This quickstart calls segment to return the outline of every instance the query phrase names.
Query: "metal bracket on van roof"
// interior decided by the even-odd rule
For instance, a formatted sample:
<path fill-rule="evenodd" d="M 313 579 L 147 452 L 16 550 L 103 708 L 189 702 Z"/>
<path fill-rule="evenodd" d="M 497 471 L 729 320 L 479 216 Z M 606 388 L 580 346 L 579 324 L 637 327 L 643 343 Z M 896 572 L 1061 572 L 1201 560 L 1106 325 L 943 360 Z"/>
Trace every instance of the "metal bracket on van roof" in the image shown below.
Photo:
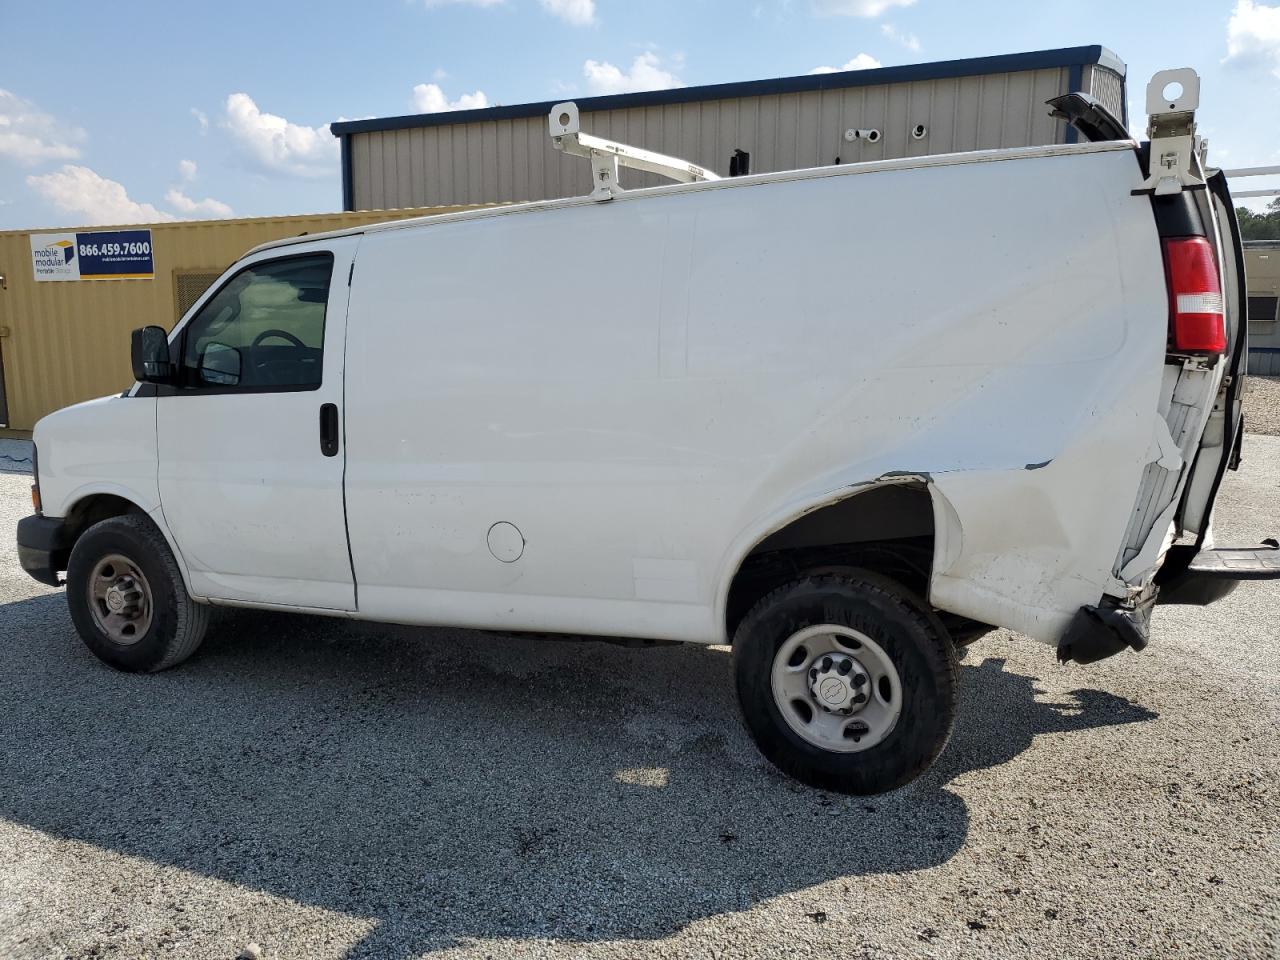
<path fill-rule="evenodd" d="M 1164 195 L 1180 193 L 1184 188 L 1205 187 L 1204 174 L 1203 142 L 1196 134 L 1195 111 L 1199 107 L 1200 78 L 1192 68 L 1163 70 L 1154 75 L 1147 88 L 1148 135 L 1150 142 L 1149 176 L 1141 191 Z"/>
<path fill-rule="evenodd" d="M 555 148 L 567 154 L 586 158 L 591 161 L 593 185 L 591 197 L 596 200 L 609 200 L 623 191 L 618 181 L 619 166 L 623 166 L 657 174 L 681 182 L 714 181 L 722 178 L 713 172 L 684 160 L 590 135 L 580 130 L 579 110 L 575 102 L 565 102 L 554 105 L 549 115 L 549 131 Z"/>

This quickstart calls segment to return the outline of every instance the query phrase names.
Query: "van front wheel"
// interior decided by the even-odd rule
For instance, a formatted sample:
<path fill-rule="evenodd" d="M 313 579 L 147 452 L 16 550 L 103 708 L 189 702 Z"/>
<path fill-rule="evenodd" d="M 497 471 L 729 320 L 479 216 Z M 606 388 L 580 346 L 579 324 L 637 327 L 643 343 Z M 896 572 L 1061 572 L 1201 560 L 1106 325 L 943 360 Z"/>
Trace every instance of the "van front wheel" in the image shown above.
<path fill-rule="evenodd" d="M 733 640 L 737 691 L 747 727 L 763 754 L 782 771 L 814 787 L 851 794 L 873 794 L 899 787 L 927 770 L 946 744 L 953 724 L 956 701 L 956 670 L 953 646 L 944 626 L 922 601 L 896 582 L 866 571 L 851 570 L 846 573 L 806 577 L 779 588 L 762 598 L 742 621 Z"/>
<path fill-rule="evenodd" d="M 101 521 L 84 532 L 76 542 L 68 562 L 66 593 L 72 621 L 89 650 L 107 665 L 129 672 L 154 672 L 173 666 L 190 656 L 200 644 L 207 627 L 209 608 L 192 600 L 186 591 L 177 563 L 165 539 L 148 518 L 138 515 L 126 515 Z"/>

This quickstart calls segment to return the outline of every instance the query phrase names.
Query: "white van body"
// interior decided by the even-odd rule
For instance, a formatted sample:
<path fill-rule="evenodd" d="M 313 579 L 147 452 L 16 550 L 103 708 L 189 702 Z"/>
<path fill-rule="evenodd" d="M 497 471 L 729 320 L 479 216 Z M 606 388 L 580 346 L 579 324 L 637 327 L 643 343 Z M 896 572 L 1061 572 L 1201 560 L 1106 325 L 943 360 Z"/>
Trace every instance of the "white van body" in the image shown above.
<path fill-rule="evenodd" d="M 739 698 L 769 697 L 744 670 L 774 671 L 772 691 L 801 739 L 770 748 L 773 727 L 753 731 L 771 759 L 810 782 L 864 792 L 904 782 L 933 760 L 949 732 L 954 686 L 949 635 L 1006 626 L 1084 663 L 1145 642 L 1150 611 L 1174 555 L 1179 575 L 1280 577 L 1271 557 L 1212 555 L 1207 519 L 1237 436 L 1244 335 L 1239 244 L 1224 178 L 1164 164 L 1190 186 L 1148 179 L 1137 143 L 1121 140 L 915 158 L 691 183 L 410 220 L 264 244 L 233 266 L 176 326 L 164 355 L 189 365 L 188 327 L 215 330 L 236 320 L 208 319 L 227 290 L 275 291 L 271 277 L 306 268 L 311 278 L 266 313 L 311 323 L 315 343 L 270 326 L 235 348 L 235 380 L 158 380 L 47 416 L 35 428 L 41 514 L 19 525 L 19 556 L 37 578 L 75 580 L 77 539 L 101 520 L 127 512 L 152 522 L 115 543 L 171 554 L 190 601 L 165 628 L 195 638 L 124 668 L 163 669 L 194 650 L 203 603 L 286 609 L 380 621 L 719 644 L 766 631 L 769 591 L 799 577 L 828 599 L 794 600 L 791 638 L 765 638 L 739 669 Z M 924 676 L 941 721 L 910 763 L 863 779 L 854 766 L 788 767 L 787 751 L 826 750 L 803 761 L 841 763 L 893 733 L 905 691 Z M 135 583 L 147 572 L 107 561 L 96 596 L 86 558 L 80 571 L 102 616 L 151 605 Z M 858 710 L 883 672 L 881 728 L 807 739 L 803 727 L 823 721 L 822 682 L 841 717 Z M 1178 352 L 1172 321 L 1185 313 L 1216 328 L 1216 348 Z M 1170 243 L 1192 242 L 1205 287 L 1177 288 Z M 819 644 L 806 626 L 835 604 L 857 607 Z M 282 386 L 267 374 L 283 361 L 306 385 Z M 272 338 L 295 342 L 293 354 L 264 351 Z M 268 379 L 246 389 L 242 361 Z M 865 618 L 889 624 L 878 648 Z"/>
<path fill-rule="evenodd" d="M 746 554 L 766 536 L 811 511 L 875 485 L 921 478 L 932 493 L 936 542 L 930 602 L 952 612 L 1056 644 L 1076 610 L 1112 589 L 1122 542 L 1160 417 L 1168 297 L 1155 229 L 1132 146 L 1123 142 L 998 151 L 837 167 L 633 191 L 605 204 L 580 199 L 498 208 L 265 245 L 231 268 L 319 249 L 335 253 L 320 392 L 102 399 L 45 417 L 36 428 L 44 513 L 61 517 L 91 493 L 114 493 L 144 507 L 174 546 L 192 596 L 214 602 L 296 608 L 392 621 L 724 643 L 728 586 Z M 344 402 L 345 458 L 319 457 L 314 411 L 328 396 Z M 495 558 L 488 534 L 497 523 L 513 525 L 525 542 L 517 561 Z"/>

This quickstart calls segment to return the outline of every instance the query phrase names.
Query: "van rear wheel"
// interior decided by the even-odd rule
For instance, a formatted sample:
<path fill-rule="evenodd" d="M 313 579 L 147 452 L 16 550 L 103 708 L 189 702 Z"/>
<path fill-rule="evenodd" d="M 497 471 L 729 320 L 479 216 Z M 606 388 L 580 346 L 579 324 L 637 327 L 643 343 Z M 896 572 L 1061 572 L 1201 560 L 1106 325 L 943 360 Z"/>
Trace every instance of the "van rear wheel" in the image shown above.
<path fill-rule="evenodd" d="M 852 794 L 874 794 L 902 786 L 928 769 L 947 743 L 954 720 L 956 701 L 956 666 L 952 641 L 941 623 L 924 602 L 898 583 L 868 571 L 851 571 L 807 577 L 782 586 L 761 599 L 742 621 L 734 638 L 736 686 L 746 725 L 763 754 L 783 772 L 817 788 Z"/>
<path fill-rule="evenodd" d="M 197 603 L 188 595 L 175 559 L 165 539 L 149 519 L 139 515 L 126 515 L 101 521 L 84 532 L 76 542 L 67 565 L 67 599 L 73 623 L 89 650 L 108 665 L 128 672 L 154 672 L 173 666 L 189 657 L 200 644 L 208 624 L 209 606 Z"/>

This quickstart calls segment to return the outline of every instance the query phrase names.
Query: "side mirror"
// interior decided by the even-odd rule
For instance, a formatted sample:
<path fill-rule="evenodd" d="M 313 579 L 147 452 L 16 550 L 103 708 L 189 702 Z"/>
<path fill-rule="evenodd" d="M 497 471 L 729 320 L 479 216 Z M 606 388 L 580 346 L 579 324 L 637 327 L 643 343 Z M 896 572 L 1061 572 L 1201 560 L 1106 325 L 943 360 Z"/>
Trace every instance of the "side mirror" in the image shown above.
<path fill-rule="evenodd" d="M 160 326 L 153 325 L 133 330 L 131 337 L 131 359 L 133 374 L 137 381 L 142 382 L 162 384 L 171 383 L 174 379 L 174 366 L 171 361 L 166 331 Z"/>
<path fill-rule="evenodd" d="M 201 354 L 199 369 L 200 380 L 204 385 L 235 386 L 240 382 L 242 366 L 242 357 L 238 349 L 219 342 L 211 342 Z"/>

